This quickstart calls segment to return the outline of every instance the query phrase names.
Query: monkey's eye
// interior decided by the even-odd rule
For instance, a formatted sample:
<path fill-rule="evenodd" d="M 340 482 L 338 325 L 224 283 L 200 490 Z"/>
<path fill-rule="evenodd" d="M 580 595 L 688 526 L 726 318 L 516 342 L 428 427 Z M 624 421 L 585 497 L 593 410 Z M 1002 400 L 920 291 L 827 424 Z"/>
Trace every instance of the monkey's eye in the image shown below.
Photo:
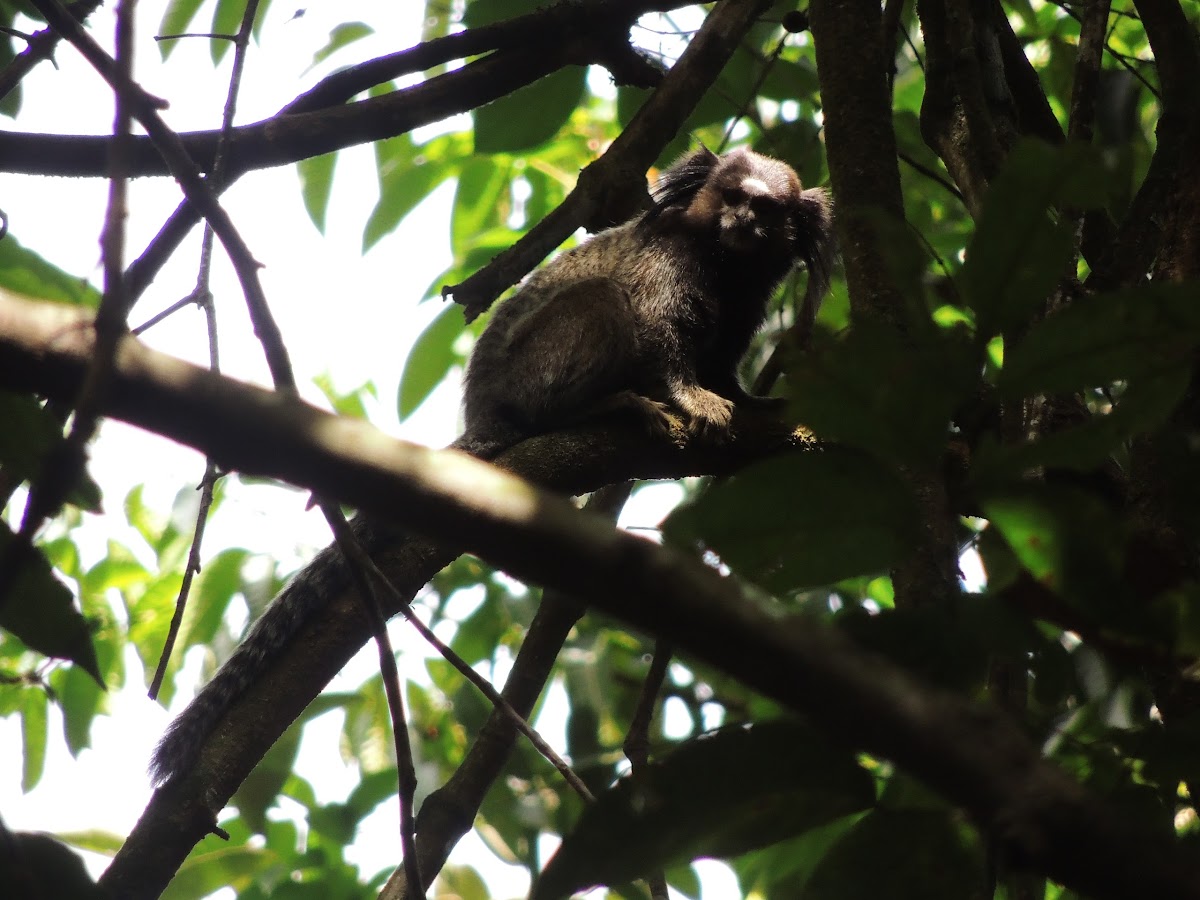
<path fill-rule="evenodd" d="M 739 187 L 726 187 L 722 189 L 722 198 L 725 204 L 732 206 L 737 206 L 745 202 L 746 196 L 745 192 Z"/>

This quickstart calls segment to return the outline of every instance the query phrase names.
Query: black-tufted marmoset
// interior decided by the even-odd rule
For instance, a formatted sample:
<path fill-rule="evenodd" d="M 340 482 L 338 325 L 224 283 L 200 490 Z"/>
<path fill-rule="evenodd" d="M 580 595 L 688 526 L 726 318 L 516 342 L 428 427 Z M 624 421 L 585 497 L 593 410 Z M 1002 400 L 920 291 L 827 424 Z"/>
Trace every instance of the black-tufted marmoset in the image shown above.
<path fill-rule="evenodd" d="M 671 415 L 680 413 L 691 430 L 719 436 L 727 429 L 735 403 L 771 403 L 748 394 L 739 381 L 736 367 L 765 319 L 772 292 L 800 260 L 808 267 L 808 285 L 801 315 L 811 318 L 827 288 L 834 253 L 830 200 L 822 189 L 803 190 L 796 172 L 783 162 L 743 149 L 718 156 L 703 148 L 682 158 L 660 176 L 650 210 L 564 253 L 533 274 L 512 298 L 500 305 L 479 340 L 468 365 L 464 395 L 465 434 L 451 446 L 488 459 L 526 438 L 570 426 L 598 413 L 623 408 L 638 413 L 653 430 L 665 431 Z M 329 547 L 289 583 L 218 672 L 168 728 L 151 761 L 152 779 L 160 786 L 189 770 L 225 713 L 329 600 L 350 585 L 350 576 L 336 547 Z M 371 553 L 395 534 L 361 515 L 351 523 L 358 541 Z"/>
<path fill-rule="evenodd" d="M 764 403 L 742 389 L 736 367 L 766 318 L 768 302 L 779 283 L 801 260 L 807 265 L 809 284 L 801 315 L 812 316 L 827 287 L 834 250 L 830 203 L 824 189 L 804 190 L 792 167 L 744 148 L 719 156 L 702 148 L 678 161 L 659 178 L 651 209 L 629 222 L 603 232 L 536 271 L 512 298 L 500 305 L 478 342 L 467 368 L 464 398 L 465 434 L 455 445 L 485 459 L 531 435 L 557 430 L 602 411 L 623 407 L 639 412 L 653 430 L 666 430 L 669 411 L 681 412 L 691 430 L 719 436 L 727 429 L 735 403 Z"/>

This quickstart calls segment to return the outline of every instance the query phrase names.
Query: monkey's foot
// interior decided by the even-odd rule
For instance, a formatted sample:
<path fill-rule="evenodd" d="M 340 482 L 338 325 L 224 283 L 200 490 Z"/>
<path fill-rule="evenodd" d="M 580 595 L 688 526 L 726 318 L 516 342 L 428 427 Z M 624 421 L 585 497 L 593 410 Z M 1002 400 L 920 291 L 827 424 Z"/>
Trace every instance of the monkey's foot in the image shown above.
<path fill-rule="evenodd" d="M 612 413 L 633 414 L 644 426 L 648 435 L 656 439 L 666 439 L 676 443 L 684 430 L 684 424 L 671 406 L 632 391 L 622 391 L 605 398 L 597 407 L 593 408 L 592 413 Z"/>
<path fill-rule="evenodd" d="M 700 387 L 691 387 L 684 390 L 676 390 L 674 398 L 679 405 L 689 415 L 688 430 L 691 434 L 709 439 L 727 439 L 730 435 L 730 428 L 734 407 L 733 401 Z"/>

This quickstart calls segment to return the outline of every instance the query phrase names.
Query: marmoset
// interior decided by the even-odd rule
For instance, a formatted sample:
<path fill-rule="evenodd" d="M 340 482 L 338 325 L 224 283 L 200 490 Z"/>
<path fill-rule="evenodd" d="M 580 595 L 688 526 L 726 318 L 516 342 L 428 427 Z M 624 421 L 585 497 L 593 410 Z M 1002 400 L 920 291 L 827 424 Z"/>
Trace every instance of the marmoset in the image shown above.
<path fill-rule="evenodd" d="M 465 433 L 455 446 L 486 459 L 529 436 L 557 430 L 604 411 L 622 407 L 639 412 L 652 430 L 667 430 L 671 411 L 680 412 L 691 430 L 719 437 L 727 430 L 734 404 L 771 402 L 748 394 L 739 382 L 737 366 L 766 317 L 769 300 L 782 279 L 802 260 L 809 278 L 801 316 L 812 317 L 827 288 L 833 251 L 830 203 L 824 189 L 803 190 L 794 169 L 782 162 L 742 148 L 720 156 L 702 148 L 669 167 L 658 181 L 651 209 L 628 223 L 607 230 L 557 258 L 532 275 L 513 297 L 499 306 L 477 344 L 467 367 L 464 397 Z"/>
<path fill-rule="evenodd" d="M 802 260 L 808 268 L 808 286 L 800 315 L 810 320 L 827 288 L 834 253 L 830 200 L 822 189 L 803 190 L 795 171 L 783 162 L 743 149 L 718 156 L 703 148 L 674 163 L 658 180 L 651 209 L 627 223 L 607 230 L 545 265 L 495 311 L 468 364 L 464 394 L 465 432 L 452 446 L 487 460 L 528 437 L 566 427 L 610 410 L 633 410 L 653 431 L 667 431 L 672 414 L 681 414 L 691 431 L 720 436 L 727 430 L 735 403 L 772 403 L 745 392 L 736 368 L 766 316 L 769 300 L 782 279 Z M 335 545 L 326 549 L 283 590 L 226 663 L 169 727 L 154 753 L 150 773 L 157 786 L 177 777 L 193 767 L 209 735 L 235 702 L 330 599 L 350 585 L 350 575 Z M 359 516 L 351 525 L 368 554 L 395 538 L 395 529 Z"/>

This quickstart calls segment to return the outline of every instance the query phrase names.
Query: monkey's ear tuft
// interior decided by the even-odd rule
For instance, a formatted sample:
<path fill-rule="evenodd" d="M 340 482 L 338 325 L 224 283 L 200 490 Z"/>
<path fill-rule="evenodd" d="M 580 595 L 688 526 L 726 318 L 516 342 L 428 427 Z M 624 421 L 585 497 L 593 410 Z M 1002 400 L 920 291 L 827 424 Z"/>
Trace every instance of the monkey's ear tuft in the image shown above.
<path fill-rule="evenodd" d="M 687 205 L 708 179 L 720 160 L 719 156 L 702 145 L 699 149 L 681 158 L 661 174 L 653 190 L 654 204 L 645 217 L 646 222 L 656 218 L 668 209 Z"/>
<path fill-rule="evenodd" d="M 833 205 L 828 191 L 823 188 L 814 188 L 803 191 L 800 196 L 795 214 L 795 251 L 797 256 L 805 262 L 810 282 L 810 290 L 819 290 L 818 296 L 823 296 L 828 287 L 837 253 L 833 219 Z"/>

